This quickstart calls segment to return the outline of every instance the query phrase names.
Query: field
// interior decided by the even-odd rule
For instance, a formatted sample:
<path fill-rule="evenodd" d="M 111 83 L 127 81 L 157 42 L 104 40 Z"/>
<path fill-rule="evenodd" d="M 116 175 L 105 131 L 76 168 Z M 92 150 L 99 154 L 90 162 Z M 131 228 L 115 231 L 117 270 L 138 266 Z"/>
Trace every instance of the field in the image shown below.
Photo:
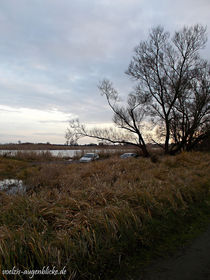
<path fill-rule="evenodd" d="M 58 276 L 54 279 L 117 279 L 124 272 L 125 268 L 131 269 L 134 264 L 134 259 L 138 257 L 138 263 L 145 263 L 150 259 L 151 255 L 165 253 L 172 239 L 176 237 L 204 213 L 210 210 L 210 153 L 193 152 L 180 154 L 174 157 L 165 156 L 152 160 L 143 158 L 120 160 L 118 156 L 114 156 L 105 160 L 86 164 L 72 164 L 66 165 L 54 162 L 34 164 L 32 160 L 0 158 L 0 180 L 7 178 L 22 179 L 29 189 L 25 195 L 9 196 L 0 191 L 1 214 L 0 219 L 0 248 L 1 270 L 10 269 L 15 266 L 21 269 L 36 269 L 46 266 L 55 267 L 59 270 L 64 267 L 68 273 L 64 276 Z M 47 276 L 43 279 L 53 279 Z M 18 279 L 29 279 L 23 277 Z M 4 274 L 4 279 L 8 279 Z"/>

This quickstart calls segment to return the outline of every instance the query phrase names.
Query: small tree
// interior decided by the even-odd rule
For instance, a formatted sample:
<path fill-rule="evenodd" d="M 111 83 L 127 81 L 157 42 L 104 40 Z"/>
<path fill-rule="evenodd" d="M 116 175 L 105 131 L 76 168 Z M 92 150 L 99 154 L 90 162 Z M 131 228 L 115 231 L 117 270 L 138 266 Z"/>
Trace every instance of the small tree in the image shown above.
<path fill-rule="evenodd" d="M 114 114 L 113 117 L 113 122 L 115 125 L 115 127 L 106 129 L 106 128 L 101 129 L 97 128 L 92 129 L 88 129 L 85 125 L 80 123 L 78 119 L 70 121 L 69 126 L 66 133 L 66 138 L 70 140 L 72 137 L 76 137 L 78 139 L 85 136 L 109 142 L 111 143 L 126 144 L 132 145 L 141 149 L 144 156 L 148 158 L 149 153 L 142 135 L 143 121 L 145 116 L 146 110 L 145 112 L 146 107 L 142 106 L 147 103 L 147 99 L 137 95 L 133 94 L 129 94 L 126 107 L 119 104 L 120 102 L 119 95 L 117 91 L 113 88 L 112 83 L 107 80 L 103 80 L 99 85 L 100 93 L 105 96 L 108 104 Z"/>
<path fill-rule="evenodd" d="M 78 145 L 79 136 L 71 130 L 68 129 L 65 136 L 66 140 L 66 144 L 72 146 Z"/>

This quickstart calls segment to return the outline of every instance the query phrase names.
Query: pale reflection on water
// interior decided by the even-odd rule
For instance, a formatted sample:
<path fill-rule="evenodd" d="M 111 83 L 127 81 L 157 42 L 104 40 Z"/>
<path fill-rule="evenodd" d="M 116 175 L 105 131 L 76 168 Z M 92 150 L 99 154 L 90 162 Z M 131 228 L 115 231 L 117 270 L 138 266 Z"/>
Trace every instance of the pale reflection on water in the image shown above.
<path fill-rule="evenodd" d="M 100 153 L 101 152 L 106 153 L 125 152 L 128 150 L 126 149 L 104 149 L 103 150 L 97 149 L 93 149 L 89 148 L 91 149 L 77 150 L 0 150 L 0 155 L 9 156 L 14 156 L 19 153 L 17 152 L 26 153 L 35 153 L 39 154 L 44 153 L 49 153 L 53 156 L 58 157 L 68 157 L 72 158 L 76 156 L 82 156 L 82 154 L 90 152 Z"/>
<path fill-rule="evenodd" d="M 0 191 L 3 191 L 7 193 L 8 194 L 13 194 L 11 195 L 18 194 L 24 194 L 26 191 L 26 187 L 23 183 L 22 180 L 12 179 L 6 179 L 1 181 L 0 182 Z"/>
<path fill-rule="evenodd" d="M 13 156 L 14 156 L 20 152 L 23 153 L 35 153 L 39 154 L 44 153 L 50 153 L 53 155 L 51 156 L 68 157 L 73 157 L 78 154 L 83 152 L 81 151 L 83 150 L 0 150 L 0 155 Z"/>

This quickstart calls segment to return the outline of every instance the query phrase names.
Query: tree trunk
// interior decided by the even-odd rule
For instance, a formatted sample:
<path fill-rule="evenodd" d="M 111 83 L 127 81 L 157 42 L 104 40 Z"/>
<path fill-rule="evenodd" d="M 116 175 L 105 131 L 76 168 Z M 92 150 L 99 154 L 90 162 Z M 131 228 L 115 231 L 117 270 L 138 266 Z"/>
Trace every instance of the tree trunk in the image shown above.
<path fill-rule="evenodd" d="M 165 146 L 165 154 L 169 154 L 169 143 L 170 131 L 168 121 L 166 121 L 166 131 Z"/>
<path fill-rule="evenodd" d="M 144 144 L 140 146 L 141 149 L 144 157 L 150 157 L 150 155 L 145 144 Z"/>

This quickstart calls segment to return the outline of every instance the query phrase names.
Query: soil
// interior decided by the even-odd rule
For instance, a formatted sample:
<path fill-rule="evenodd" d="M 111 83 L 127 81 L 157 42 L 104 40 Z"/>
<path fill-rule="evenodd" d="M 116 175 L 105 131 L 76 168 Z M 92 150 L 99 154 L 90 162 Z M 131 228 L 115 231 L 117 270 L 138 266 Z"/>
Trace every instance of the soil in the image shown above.
<path fill-rule="evenodd" d="M 187 245 L 174 255 L 168 258 L 159 260 L 148 266 L 141 274 L 142 275 L 135 280 L 210 280 L 210 225 L 207 230 L 195 239 L 192 243 Z"/>

